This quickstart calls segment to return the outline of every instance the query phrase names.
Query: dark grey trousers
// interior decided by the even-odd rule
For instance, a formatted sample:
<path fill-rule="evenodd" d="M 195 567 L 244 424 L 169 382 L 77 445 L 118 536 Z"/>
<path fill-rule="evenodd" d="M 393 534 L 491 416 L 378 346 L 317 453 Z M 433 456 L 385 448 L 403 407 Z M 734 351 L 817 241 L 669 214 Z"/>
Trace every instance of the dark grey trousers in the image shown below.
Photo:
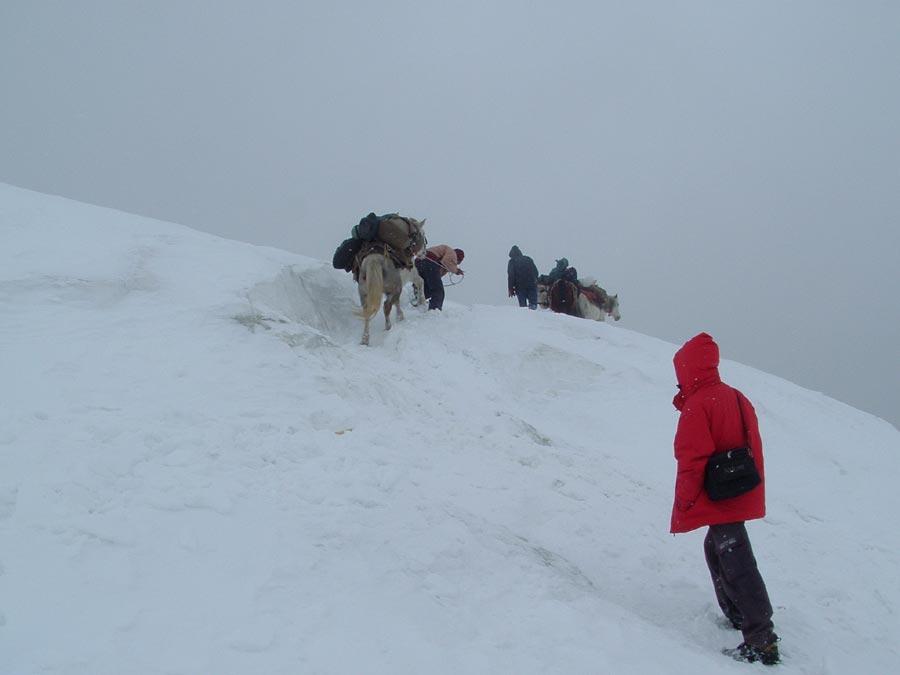
<path fill-rule="evenodd" d="M 445 291 L 441 275 L 441 267 L 433 260 L 427 258 L 416 261 L 416 267 L 423 280 L 423 288 L 425 296 L 429 301 L 428 310 L 441 310 L 445 296 Z"/>
<path fill-rule="evenodd" d="M 725 615 L 733 624 L 741 629 L 746 643 L 758 647 L 764 647 L 778 639 L 773 630 L 772 616 L 773 612 L 765 584 L 759 572 L 744 522 L 711 525 L 704 541 L 704 552 L 719 605 Z"/>

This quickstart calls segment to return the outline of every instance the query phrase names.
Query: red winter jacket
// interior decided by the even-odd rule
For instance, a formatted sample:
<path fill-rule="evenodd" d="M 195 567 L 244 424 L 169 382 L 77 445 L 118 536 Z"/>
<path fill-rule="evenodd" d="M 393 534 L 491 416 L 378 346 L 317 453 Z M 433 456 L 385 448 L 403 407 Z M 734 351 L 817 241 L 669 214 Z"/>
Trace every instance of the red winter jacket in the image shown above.
<path fill-rule="evenodd" d="M 689 340 L 674 356 L 674 365 L 680 391 L 672 402 L 681 413 L 674 442 L 674 451 L 677 464 L 677 474 L 671 524 L 671 533 L 687 532 L 703 526 L 757 519 L 765 516 L 765 482 L 763 454 L 756 413 L 750 401 L 739 392 L 721 381 L 718 370 L 719 349 L 710 335 L 702 333 Z M 718 501 L 710 501 L 703 487 L 705 468 L 709 455 L 749 444 L 763 482 L 752 490 L 735 498 Z M 747 434 L 742 423 L 739 400 L 742 406 Z"/>

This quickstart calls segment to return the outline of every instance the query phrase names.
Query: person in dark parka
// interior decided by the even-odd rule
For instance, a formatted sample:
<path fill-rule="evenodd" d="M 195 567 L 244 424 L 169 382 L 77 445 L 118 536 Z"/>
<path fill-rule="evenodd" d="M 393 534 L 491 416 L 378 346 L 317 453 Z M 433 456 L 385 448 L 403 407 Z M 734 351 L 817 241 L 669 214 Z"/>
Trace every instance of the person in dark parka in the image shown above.
<path fill-rule="evenodd" d="M 520 307 L 528 307 L 534 311 L 537 307 L 537 286 L 538 270 L 531 257 L 522 254 L 518 246 L 513 245 L 509 251 L 508 274 L 508 287 L 509 297 L 516 296 Z"/>
<path fill-rule="evenodd" d="M 557 260 L 554 268 L 547 275 L 549 284 L 551 285 L 556 281 L 562 278 L 564 274 L 569 267 L 569 263 L 566 257 Z"/>
<path fill-rule="evenodd" d="M 704 541 L 704 552 L 719 606 L 733 626 L 742 631 L 744 640 L 738 647 L 724 652 L 738 660 L 773 665 L 779 662 L 778 637 L 773 631 L 772 608 L 764 581 L 760 575 L 744 522 L 765 517 L 765 480 L 763 451 L 756 413 L 751 403 L 742 393 L 722 382 L 718 370 L 720 349 L 710 335 L 701 333 L 685 343 L 673 358 L 679 391 L 672 402 L 680 414 L 674 442 L 677 473 L 671 523 L 671 533 L 683 533 L 705 526 L 710 526 Z M 749 445 L 762 481 L 760 485 L 739 496 L 718 501 L 710 500 L 704 488 L 705 465 L 713 453 Z"/>

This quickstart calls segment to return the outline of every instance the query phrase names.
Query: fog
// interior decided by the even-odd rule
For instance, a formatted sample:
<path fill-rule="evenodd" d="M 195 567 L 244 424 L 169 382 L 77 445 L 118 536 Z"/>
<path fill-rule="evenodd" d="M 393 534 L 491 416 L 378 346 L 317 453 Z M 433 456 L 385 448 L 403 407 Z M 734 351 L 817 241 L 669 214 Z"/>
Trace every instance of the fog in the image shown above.
<path fill-rule="evenodd" d="M 678 343 L 705 329 L 717 338 L 724 357 L 755 366 L 900 424 L 900 271 L 895 259 L 900 248 L 900 5 L 889 2 L 552 2 L 328 2 L 66 1 L 3 0 L 0 11 L 0 181 L 175 222 L 235 239 L 284 248 L 325 260 L 369 210 L 425 217 L 429 241 L 465 249 L 464 282 L 448 290 L 448 301 L 508 305 L 505 275 L 508 250 L 515 243 L 545 272 L 562 256 L 620 298 L 623 326 Z"/>

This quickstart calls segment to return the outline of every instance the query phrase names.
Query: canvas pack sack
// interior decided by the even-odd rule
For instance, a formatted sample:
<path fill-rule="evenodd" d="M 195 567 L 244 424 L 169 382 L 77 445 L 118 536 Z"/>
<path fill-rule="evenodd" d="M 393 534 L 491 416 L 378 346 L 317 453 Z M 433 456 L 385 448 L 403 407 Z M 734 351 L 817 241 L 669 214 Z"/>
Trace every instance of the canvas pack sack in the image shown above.
<path fill-rule="evenodd" d="M 396 250 L 401 251 L 409 248 L 412 243 L 412 227 L 406 219 L 400 217 L 396 214 L 383 216 L 378 225 L 377 239 L 387 244 Z"/>
<path fill-rule="evenodd" d="M 719 501 L 736 497 L 748 492 L 758 486 L 762 481 L 754 460 L 751 449 L 748 445 L 714 454 L 710 457 L 706 465 L 704 481 L 704 487 L 711 501 Z M 743 406 L 738 395 L 738 403 L 745 432 L 745 436 L 749 444 L 749 436 L 743 414 Z"/>
<path fill-rule="evenodd" d="M 337 248 L 333 257 L 333 267 L 336 269 L 342 269 L 348 272 L 352 271 L 354 259 L 361 248 L 364 242 L 358 238 L 352 237 L 343 241 Z"/>
<path fill-rule="evenodd" d="M 365 241 L 370 241 L 374 240 L 378 237 L 380 224 L 383 219 L 388 216 L 377 216 L 373 211 L 359 221 L 359 224 L 353 227 L 351 233 L 353 238 Z"/>

